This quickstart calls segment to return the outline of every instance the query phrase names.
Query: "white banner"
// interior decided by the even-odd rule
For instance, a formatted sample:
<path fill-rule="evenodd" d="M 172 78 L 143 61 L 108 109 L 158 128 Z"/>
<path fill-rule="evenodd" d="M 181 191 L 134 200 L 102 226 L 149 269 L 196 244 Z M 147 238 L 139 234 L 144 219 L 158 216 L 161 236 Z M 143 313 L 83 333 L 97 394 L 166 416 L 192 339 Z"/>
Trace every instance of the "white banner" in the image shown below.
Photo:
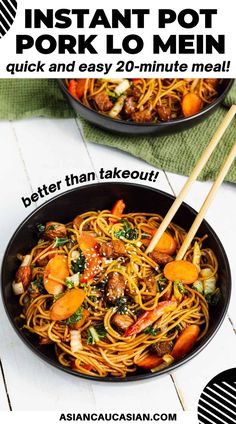
<path fill-rule="evenodd" d="M 41 0 L 40 2 L 29 0 L 0 0 L 0 78 L 20 78 L 97 77 L 175 77 L 203 77 L 234 78 L 236 74 L 235 42 L 236 38 L 235 13 L 235 3 L 230 1 L 226 8 L 224 2 L 217 0 L 200 0 L 196 2 L 168 0 L 163 3 L 153 1 L 145 2 L 136 0 L 135 4 L 122 0 L 117 3 L 101 0 L 99 3 L 89 0 L 82 4 L 76 0 Z"/>
<path fill-rule="evenodd" d="M 155 422 L 160 424 L 164 423 L 167 424 L 198 424 L 197 415 L 191 412 L 168 412 L 154 411 L 145 413 L 143 412 L 137 413 L 127 412 L 121 413 L 96 411 L 84 412 L 73 411 L 59 412 L 46 412 L 36 411 L 32 412 L 24 411 L 19 412 L 0 412 L 0 419 L 3 424 L 14 424 L 17 422 L 24 422 L 24 424 L 40 424 L 45 423 L 56 424 L 70 422 L 83 423 L 109 423 L 114 424 L 118 422 L 121 423 L 144 423 Z"/>

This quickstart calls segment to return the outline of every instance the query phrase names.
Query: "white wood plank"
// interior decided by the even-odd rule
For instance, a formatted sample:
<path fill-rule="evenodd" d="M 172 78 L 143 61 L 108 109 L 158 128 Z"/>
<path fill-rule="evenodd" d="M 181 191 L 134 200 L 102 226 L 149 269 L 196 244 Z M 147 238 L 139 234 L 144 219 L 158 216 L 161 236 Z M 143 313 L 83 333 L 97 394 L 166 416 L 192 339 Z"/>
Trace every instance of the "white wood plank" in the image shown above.
<path fill-rule="evenodd" d="M 2 373 L 1 371 L 0 376 L 0 411 L 8 411 L 10 410 L 8 400 L 6 391 L 5 384 Z"/>
<path fill-rule="evenodd" d="M 78 410 L 96 406 L 100 407 L 102 387 L 103 395 L 109 398 L 109 408 L 117 410 L 133 407 L 135 411 L 137 403 L 137 396 L 141 394 L 145 395 L 147 386 L 152 394 L 151 398 L 154 402 L 156 398 L 158 380 L 153 379 L 146 383 L 131 384 L 124 386 L 122 390 L 120 385 L 112 385 L 97 383 L 93 383 L 72 377 L 50 367 L 41 361 L 26 348 L 16 335 L 8 322 L 4 311 L 0 310 L 3 319 L 1 329 L 0 349 L 12 404 L 14 410 L 50 410 L 72 408 Z M 14 127 L 27 174 L 34 191 L 40 185 L 60 179 L 68 172 L 79 173 L 91 171 L 92 166 L 73 121 L 45 120 L 33 119 L 14 123 Z M 180 408 L 178 398 L 169 377 L 162 377 L 162 386 L 158 386 L 158 392 L 163 406 L 167 397 L 161 387 L 165 387 L 170 395 L 168 399 L 174 407 Z M 117 396 L 125 391 L 127 395 L 124 399 L 123 395 L 119 407 L 117 403 Z M 6 203 L 6 211 L 15 197 L 14 191 Z M 128 396 L 130 392 L 138 394 L 132 396 L 131 404 Z M 121 166 L 124 157 L 115 162 Z M 14 161 L 20 160 L 18 152 Z M 31 193 L 29 188 L 24 194 Z M 22 208 L 24 216 L 26 211 Z M 17 214 L 16 208 L 13 215 Z M 18 176 L 18 171 L 14 174 Z"/>
<path fill-rule="evenodd" d="M 34 208 L 34 206 L 30 207 L 28 211 L 26 212 L 21 202 L 21 196 L 23 196 L 26 191 L 30 192 L 31 189 L 29 179 L 28 181 L 24 164 L 19 152 L 15 134 L 11 124 L 7 122 L 1 122 L 0 129 L 0 142 L 1 160 L 0 183 L 1 199 L 0 218 L 0 231 L 1 235 L 0 242 L 0 252 L 3 252 L 10 237 L 16 228 L 20 223 Z"/>
<path fill-rule="evenodd" d="M 232 276 L 232 283 L 236 278 L 235 246 L 236 222 L 235 218 L 236 202 L 236 186 L 228 183 L 223 183 L 218 192 L 206 216 L 206 219 L 216 232 L 222 243 L 226 251 L 229 260 Z M 211 186 L 211 182 L 202 182 L 196 181 L 185 201 L 198 211 Z M 186 177 L 168 173 L 168 178 L 177 195 L 186 180 Z M 232 292 L 231 301 L 229 309 L 229 315 L 236 329 L 236 311 L 235 307 L 236 289 L 234 282 L 232 286 Z"/>
<path fill-rule="evenodd" d="M 138 411 L 174 411 L 172 412 L 182 411 L 182 407 L 178 397 L 173 383 L 169 375 L 156 378 L 156 377 L 147 380 L 133 383 L 117 384 L 93 384 L 93 389 L 97 405 L 103 408 L 108 408 L 115 411 L 129 411 L 133 412 Z"/>
<path fill-rule="evenodd" d="M 142 184 L 162 190 L 172 194 L 172 192 L 167 180 L 163 171 L 158 169 L 139 159 L 134 157 L 129 154 L 122 151 L 110 148 L 92 143 L 87 142 L 87 147 L 93 163 L 95 168 L 98 174 L 101 168 L 108 170 L 109 169 L 113 169 L 116 167 L 123 170 L 138 171 L 144 171 L 144 173 L 154 171 L 155 173 L 159 171 L 159 174 L 156 181 L 143 181 L 140 179 L 134 179 L 130 178 L 126 179 L 116 179 L 102 180 L 103 182 L 108 181 L 115 181 L 132 182 L 138 184 Z"/>
<path fill-rule="evenodd" d="M 38 205 L 43 203 L 52 197 L 65 191 L 78 186 L 76 185 L 68 187 L 65 182 L 65 176 L 70 174 L 77 175 L 94 171 L 89 157 L 83 141 L 74 120 L 72 119 L 64 120 L 36 118 L 22 121 L 18 121 L 13 123 L 22 156 L 24 157 L 25 164 L 34 192 L 37 192 L 38 188 L 46 184 L 46 187 L 61 180 L 60 190 L 40 198 L 37 203 Z M 24 193 L 27 198 L 31 193 Z"/>
<path fill-rule="evenodd" d="M 235 336 L 229 321 L 226 319 L 216 335 L 202 352 L 191 361 L 184 366 L 178 369 L 173 375 L 175 381 L 181 398 L 183 399 L 185 409 L 191 411 L 196 411 L 199 398 L 205 386 L 210 380 L 221 372 L 228 369 L 235 368 L 236 349 Z"/>

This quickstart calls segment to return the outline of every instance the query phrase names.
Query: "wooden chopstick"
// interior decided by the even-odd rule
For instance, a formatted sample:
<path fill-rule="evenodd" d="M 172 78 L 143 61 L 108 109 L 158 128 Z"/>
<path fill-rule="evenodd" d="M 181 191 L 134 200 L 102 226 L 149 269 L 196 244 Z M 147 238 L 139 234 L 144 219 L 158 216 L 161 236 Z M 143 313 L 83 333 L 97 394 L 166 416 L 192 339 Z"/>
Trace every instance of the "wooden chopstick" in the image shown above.
<path fill-rule="evenodd" d="M 219 174 L 205 200 L 189 231 L 175 259 L 176 260 L 181 260 L 185 255 L 189 246 L 191 243 L 198 229 L 201 224 L 210 205 L 213 199 L 216 192 L 222 183 L 234 160 L 236 156 L 236 139 L 234 145 L 230 152 L 221 169 Z"/>
<path fill-rule="evenodd" d="M 174 202 L 153 237 L 150 243 L 145 252 L 147 254 L 152 251 L 163 234 L 168 226 L 171 222 L 178 209 L 182 203 L 186 195 L 193 183 L 196 179 L 207 162 L 214 150 L 218 144 L 222 136 L 230 124 L 236 113 L 236 105 L 232 105 L 219 127 L 215 133 L 206 149 L 195 166 L 191 174 Z"/>

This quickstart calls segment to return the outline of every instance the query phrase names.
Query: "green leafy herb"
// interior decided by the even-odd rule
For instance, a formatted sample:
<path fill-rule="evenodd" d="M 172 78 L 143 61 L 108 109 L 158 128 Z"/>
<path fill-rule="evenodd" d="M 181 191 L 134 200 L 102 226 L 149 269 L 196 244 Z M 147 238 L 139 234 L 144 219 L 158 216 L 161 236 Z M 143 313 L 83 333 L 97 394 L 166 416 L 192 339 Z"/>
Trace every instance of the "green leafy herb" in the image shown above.
<path fill-rule="evenodd" d="M 158 328 L 153 328 L 152 326 L 148 326 L 150 327 L 145 328 L 143 332 L 146 334 L 153 336 L 156 336 L 159 332 L 160 334 L 160 329 Z"/>
<path fill-rule="evenodd" d="M 44 287 L 43 278 L 40 274 L 34 281 L 32 281 L 28 287 L 28 292 L 31 293 L 38 293 L 45 294 L 46 292 L 45 288 Z"/>
<path fill-rule="evenodd" d="M 68 244 L 69 239 L 67 238 L 62 238 L 56 237 L 55 239 L 54 246 L 52 247 L 57 247 L 65 245 L 67 242 Z"/>
<path fill-rule="evenodd" d="M 73 324 L 80 321 L 82 318 L 83 311 L 84 309 L 82 305 L 73 315 L 66 320 L 65 321 L 66 324 Z"/>
<path fill-rule="evenodd" d="M 205 298 L 209 305 L 213 306 L 217 305 L 217 304 L 219 301 L 221 297 L 221 293 L 219 288 L 218 288 L 212 293 L 207 293 L 209 294 L 205 295 Z"/>
<path fill-rule="evenodd" d="M 123 229 L 118 231 L 114 232 L 115 237 L 119 239 L 125 238 L 129 240 L 133 240 L 137 239 L 138 235 L 138 231 L 136 228 L 132 228 L 128 220 L 124 219 L 120 220 L 120 221 L 123 225 Z"/>
<path fill-rule="evenodd" d="M 180 281 L 175 281 L 174 284 L 174 286 L 176 286 L 181 294 L 188 294 L 188 292 L 184 286 Z"/>
<path fill-rule="evenodd" d="M 94 326 L 90 326 L 88 329 L 87 336 L 87 343 L 89 344 L 93 344 L 97 343 L 97 342 L 105 337 L 106 337 L 106 333 L 105 329 L 103 325 L 99 325 L 95 327 Z"/>
<path fill-rule="evenodd" d="M 47 227 L 46 230 L 47 231 L 53 231 L 57 229 L 57 225 L 51 225 Z"/>
<path fill-rule="evenodd" d="M 59 293 L 53 296 L 54 300 L 55 301 L 62 297 L 64 294 L 64 292 L 60 293 Z"/>
<path fill-rule="evenodd" d="M 70 289 L 78 286 L 79 284 L 79 273 L 77 273 L 72 276 L 67 277 L 65 281 L 67 288 Z"/>
<path fill-rule="evenodd" d="M 86 259 L 81 250 L 78 259 L 74 260 L 71 261 L 71 268 L 74 274 L 78 273 L 82 274 L 84 272 Z"/>
<path fill-rule="evenodd" d="M 42 224 L 37 224 L 37 227 L 36 225 L 38 235 L 40 236 L 44 233 L 45 229 L 45 226 Z"/>
<path fill-rule="evenodd" d="M 89 298 L 89 300 L 94 303 L 96 303 L 98 298 L 96 297 L 98 296 L 91 295 L 87 297 Z"/>
<path fill-rule="evenodd" d="M 160 278 L 157 282 L 157 290 L 159 293 L 163 291 L 166 287 L 166 282 L 167 282 L 166 278 L 162 277 L 164 278 Z"/>
<path fill-rule="evenodd" d="M 127 304 L 128 306 L 128 298 L 126 297 L 121 297 L 117 299 L 115 305 L 117 308 L 117 312 L 120 314 L 126 314 L 128 309 Z"/>

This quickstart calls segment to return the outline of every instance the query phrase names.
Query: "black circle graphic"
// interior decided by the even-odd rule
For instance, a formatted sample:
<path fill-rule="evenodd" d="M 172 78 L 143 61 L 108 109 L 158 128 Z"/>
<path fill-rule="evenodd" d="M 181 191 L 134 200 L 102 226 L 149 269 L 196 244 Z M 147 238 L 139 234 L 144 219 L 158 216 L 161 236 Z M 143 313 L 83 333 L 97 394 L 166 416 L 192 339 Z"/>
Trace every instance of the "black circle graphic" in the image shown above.
<path fill-rule="evenodd" d="M 17 7 L 17 1 L 15 0 L 0 0 L 0 38 L 2 38 L 8 31 L 11 27 L 14 21 L 16 15 Z"/>
<path fill-rule="evenodd" d="M 198 406 L 198 416 L 199 424 L 236 424 L 236 368 L 232 368 L 223 372 L 219 374 L 210 381 L 206 386 L 201 394 Z"/>

